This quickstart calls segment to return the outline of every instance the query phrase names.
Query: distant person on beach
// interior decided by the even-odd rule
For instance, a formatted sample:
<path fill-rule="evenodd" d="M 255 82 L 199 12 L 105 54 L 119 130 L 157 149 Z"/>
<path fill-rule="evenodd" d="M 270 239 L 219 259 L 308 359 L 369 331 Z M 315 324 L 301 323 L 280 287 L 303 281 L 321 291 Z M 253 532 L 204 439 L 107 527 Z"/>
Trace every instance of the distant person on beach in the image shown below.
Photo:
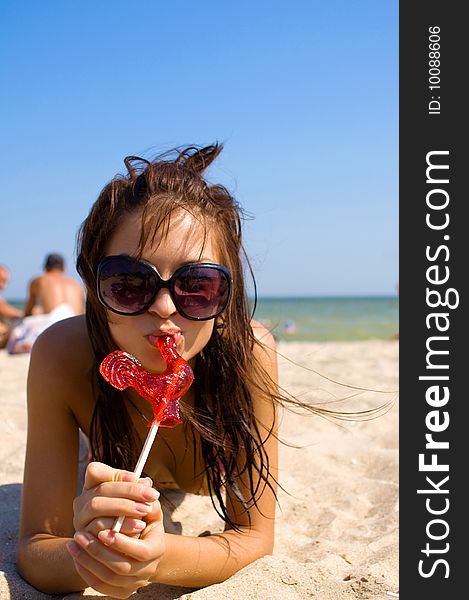
<path fill-rule="evenodd" d="M 10 354 L 17 354 L 30 352 L 33 344 L 37 337 L 48 327 L 60 320 L 82 314 L 84 310 L 84 294 L 81 285 L 74 279 L 65 275 L 65 264 L 62 255 L 53 253 L 46 256 L 43 274 L 32 279 L 29 285 L 28 295 L 25 306 L 25 317 L 13 329 L 8 340 L 7 349 Z"/>
<path fill-rule="evenodd" d="M 11 330 L 12 324 L 14 321 L 23 316 L 23 312 L 19 310 L 10 304 L 0 295 L 0 349 L 6 346 Z M 10 280 L 10 270 L 4 265 L 0 265 L 0 294 L 7 287 Z"/>
<path fill-rule="evenodd" d="M 290 335 L 296 333 L 297 329 L 297 326 L 294 320 L 289 320 L 284 324 L 283 328 L 283 332 Z"/>
<path fill-rule="evenodd" d="M 60 307 L 66 306 L 73 315 L 83 314 L 84 308 L 84 296 L 82 288 L 78 281 L 70 277 L 65 274 L 65 263 L 63 257 L 59 254 L 54 253 L 47 256 L 44 265 L 44 273 L 41 275 L 32 279 L 29 285 L 28 297 L 25 306 L 25 316 L 36 314 L 48 314 Z"/>

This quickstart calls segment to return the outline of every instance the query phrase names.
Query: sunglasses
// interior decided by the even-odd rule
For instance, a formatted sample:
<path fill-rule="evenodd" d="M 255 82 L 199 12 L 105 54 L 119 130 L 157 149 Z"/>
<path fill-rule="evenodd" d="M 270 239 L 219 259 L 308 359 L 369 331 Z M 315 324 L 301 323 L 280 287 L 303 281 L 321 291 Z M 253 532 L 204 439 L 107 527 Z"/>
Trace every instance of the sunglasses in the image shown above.
<path fill-rule="evenodd" d="M 172 300 L 179 314 L 188 319 L 200 321 L 212 319 L 219 315 L 226 307 L 230 296 L 231 284 L 231 273 L 225 266 L 209 263 L 193 263 L 178 268 L 168 280 L 163 280 L 154 265 L 148 262 L 123 255 L 105 257 L 99 262 L 97 270 L 97 290 L 99 299 L 108 309 L 117 314 L 131 316 L 143 313 L 152 305 L 159 291 L 165 287 L 169 290 Z"/>

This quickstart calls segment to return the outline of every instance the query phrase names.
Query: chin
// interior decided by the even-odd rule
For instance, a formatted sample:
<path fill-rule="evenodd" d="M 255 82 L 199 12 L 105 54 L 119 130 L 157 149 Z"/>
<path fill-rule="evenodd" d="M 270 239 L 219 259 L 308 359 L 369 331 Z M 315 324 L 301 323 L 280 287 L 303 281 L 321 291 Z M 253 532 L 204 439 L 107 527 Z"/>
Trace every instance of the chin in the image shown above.
<path fill-rule="evenodd" d="M 160 354 L 157 348 L 153 348 L 149 346 L 145 347 L 147 348 L 141 349 L 139 353 L 138 351 L 135 355 L 142 365 L 148 372 L 155 373 L 159 374 L 165 371 L 166 367 L 166 363 Z"/>

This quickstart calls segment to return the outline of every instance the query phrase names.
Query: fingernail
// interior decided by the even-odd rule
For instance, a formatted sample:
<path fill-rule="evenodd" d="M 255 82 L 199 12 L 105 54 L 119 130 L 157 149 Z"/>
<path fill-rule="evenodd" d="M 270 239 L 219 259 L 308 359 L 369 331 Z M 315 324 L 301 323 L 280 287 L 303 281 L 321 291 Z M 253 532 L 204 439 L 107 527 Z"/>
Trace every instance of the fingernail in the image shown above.
<path fill-rule="evenodd" d="M 146 477 L 141 480 L 141 483 L 146 486 L 153 487 L 153 482 L 151 478 L 150 477 Z"/>
<path fill-rule="evenodd" d="M 110 530 L 101 530 L 98 534 L 98 539 L 103 543 L 106 545 L 110 545 L 114 543 L 116 534 Z"/>
<path fill-rule="evenodd" d="M 89 534 L 82 532 L 76 532 L 74 535 L 74 539 L 82 548 L 86 549 L 92 540 L 93 539 Z"/>
<path fill-rule="evenodd" d="M 79 555 L 81 550 L 77 543 L 76 543 L 72 541 L 66 544 L 67 549 L 71 555 L 75 557 Z"/>
<path fill-rule="evenodd" d="M 142 503 L 136 502 L 135 504 L 135 508 L 137 512 L 140 512 L 146 514 L 150 512 L 152 507 L 150 503 Z"/>
<path fill-rule="evenodd" d="M 152 501 L 156 500 L 159 496 L 159 493 L 154 488 L 150 487 L 151 488 L 145 488 L 142 493 L 142 496 L 147 500 Z"/>
<path fill-rule="evenodd" d="M 135 520 L 134 525 L 134 529 L 138 530 L 142 530 L 146 527 L 146 523 L 143 521 L 139 520 Z"/>

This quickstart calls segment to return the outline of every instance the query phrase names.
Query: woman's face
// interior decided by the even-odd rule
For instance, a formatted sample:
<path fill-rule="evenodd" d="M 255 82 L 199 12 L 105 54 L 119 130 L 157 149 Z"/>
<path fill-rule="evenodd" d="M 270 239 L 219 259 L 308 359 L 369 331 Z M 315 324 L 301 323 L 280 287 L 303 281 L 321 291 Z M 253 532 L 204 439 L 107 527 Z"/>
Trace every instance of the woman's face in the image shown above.
<path fill-rule="evenodd" d="M 148 371 L 160 373 L 165 370 L 166 365 L 155 345 L 157 336 L 167 334 L 173 335 L 179 353 L 188 363 L 204 348 L 211 336 L 214 325 L 214 319 L 207 321 L 195 321 L 187 319 L 177 312 L 168 289 L 163 288 L 158 293 L 153 303 L 145 313 L 134 316 L 125 316 L 106 311 L 111 333 L 119 348 L 134 355 Z M 153 264 L 163 279 L 167 280 L 180 267 L 188 263 L 199 262 L 219 263 L 219 259 L 212 235 L 208 229 L 204 240 L 204 227 L 187 212 L 182 211 L 172 215 L 169 231 L 166 239 L 156 246 L 152 246 L 150 242 L 144 247 L 141 258 Z M 125 216 L 107 246 L 106 255 L 117 255 L 121 254 L 137 256 L 141 231 L 141 211 Z"/>

